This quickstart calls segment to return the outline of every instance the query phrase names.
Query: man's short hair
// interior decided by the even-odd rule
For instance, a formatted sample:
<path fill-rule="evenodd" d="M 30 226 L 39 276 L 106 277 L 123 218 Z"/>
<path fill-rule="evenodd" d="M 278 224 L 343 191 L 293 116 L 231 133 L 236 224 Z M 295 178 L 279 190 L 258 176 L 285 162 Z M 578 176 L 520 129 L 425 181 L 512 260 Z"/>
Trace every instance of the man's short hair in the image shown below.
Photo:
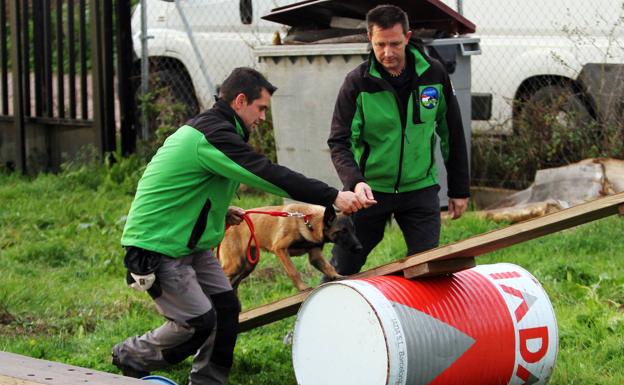
<path fill-rule="evenodd" d="M 219 91 L 219 98 L 228 103 L 232 102 L 241 92 L 246 96 L 249 105 L 250 104 L 261 96 L 262 89 L 266 89 L 271 96 L 277 88 L 270 83 L 260 72 L 248 67 L 240 67 L 234 69 L 230 75 L 223 81 Z"/>
<path fill-rule="evenodd" d="M 381 29 L 388 29 L 393 27 L 397 24 L 401 24 L 405 36 L 409 32 L 409 26 L 408 15 L 400 8 L 393 5 L 385 4 L 383 5 L 379 5 L 369 11 L 366 16 L 367 28 L 368 33 L 372 33 L 373 26 L 377 26 Z"/>

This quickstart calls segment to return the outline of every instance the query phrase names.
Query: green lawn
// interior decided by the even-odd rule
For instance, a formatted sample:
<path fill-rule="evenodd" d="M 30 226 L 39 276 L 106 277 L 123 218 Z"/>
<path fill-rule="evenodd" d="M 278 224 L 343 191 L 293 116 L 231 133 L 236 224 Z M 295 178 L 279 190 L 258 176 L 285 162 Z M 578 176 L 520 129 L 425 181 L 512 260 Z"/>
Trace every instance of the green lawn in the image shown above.
<path fill-rule="evenodd" d="M 131 334 L 139 334 L 160 324 L 161 320 L 148 297 L 126 288 L 119 240 L 138 172 L 123 170 L 123 164 L 107 172 L 83 168 L 58 176 L 42 175 L 33 179 L 0 175 L 0 350 L 106 371 L 117 372 L 110 362 L 110 348 Z M 555 308 L 560 332 L 560 353 L 550 384 L 621 385 L 624 380 L 624 221 L 618 217 L 611 217 L 479 257 L 478 264 L 509 262 L 523 266 L 541 281 Z M 295 321 L 291 318 L 239 335 L 231 384 L 296 384 L 291 361 L 290 346 L 282 342 Z M 272 255 L 263 254 L 260 267 L 239 288 L 244 310 L 297 292 Z M 503 226 L 468 214 L 460 220 L 444 222 L 442 232 L 442 245 Z M 384 240 L 373 252 L 365 269 L 403 257 L 406 250 L 398 228 L 390 227 Z M 233 204 L 246 208 L 279 203 L 280 198 L 255 194 L 242 194 Z M 297 258 L 296 265 L 309 285 L 314 285 L 321 275 L 308 265 L 306 258 Z M 162 374 L 184 385 L 190 365 L 189 360 Z"/>

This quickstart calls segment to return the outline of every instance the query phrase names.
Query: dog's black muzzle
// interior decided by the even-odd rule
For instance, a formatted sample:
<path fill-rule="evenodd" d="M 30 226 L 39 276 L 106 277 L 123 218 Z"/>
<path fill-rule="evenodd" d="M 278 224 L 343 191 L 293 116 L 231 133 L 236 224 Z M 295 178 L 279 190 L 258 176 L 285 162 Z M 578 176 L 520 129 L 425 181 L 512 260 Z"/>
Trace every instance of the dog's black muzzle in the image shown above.
<path fill-rule="evenodd" d="M 363 250 L 363 246 L 353 232 L 349 231 L 345 231 L 343 230 L 337 234 L 336 238 L 334 241 L 335 244 L 338 245 L 345 250 L 347 250 L 351 253 L 358 253 Z"/>

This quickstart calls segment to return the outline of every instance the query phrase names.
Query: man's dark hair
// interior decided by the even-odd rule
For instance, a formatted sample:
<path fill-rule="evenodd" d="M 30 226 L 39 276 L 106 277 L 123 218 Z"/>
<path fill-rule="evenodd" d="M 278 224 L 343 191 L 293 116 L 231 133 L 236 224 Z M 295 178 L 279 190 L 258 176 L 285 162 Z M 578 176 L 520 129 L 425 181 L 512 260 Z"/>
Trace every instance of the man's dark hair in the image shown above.
<path fill-rule="evenodd" d="M 393 5 L 385 4 L 383 5 L 379 5 L 369 11 L 366 16 L 367 28 L 368 33 L 372 33 L 373 26 L 377 26 L 381 29 L 388 29 L 393 27 L 397 24 L 401 24 L 405 36 L 409 30 L 409 23 L 407 14 L 400 8 Z"/>
<path fill-rule="evenodd" d="M 246 96 L 249 105 L 250 104 L 261 96 L 262 89 L 266 89 L 271 96 L 277 88 L 270 83 L 261 73 L 251 68 L 245 67 L 240 67 L 234 69 L 230 75 L 223 81 L 219 91 L 219 98 L 228 103 L 232 102 L 241 92 Z"/>

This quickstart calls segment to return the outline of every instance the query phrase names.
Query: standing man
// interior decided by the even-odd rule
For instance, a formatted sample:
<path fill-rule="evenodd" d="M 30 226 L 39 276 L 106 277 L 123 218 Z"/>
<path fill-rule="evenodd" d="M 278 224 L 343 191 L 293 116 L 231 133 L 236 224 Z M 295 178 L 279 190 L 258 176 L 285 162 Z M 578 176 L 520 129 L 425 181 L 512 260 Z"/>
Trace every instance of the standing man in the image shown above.
<path fill-rule="evenodd" d="M 355 192 L 361 201 L 375 199 L 378 203 L 370 208 L 357 212 L 353 217 L 358 237 L 364 249 L 355 255 L 335 245 L 333 249 L 332 263 L 341 275 L 350 275 L 360 271 L 369 253 L 383 238 L 385 225 L 393 215 L 400 227 L 407 245 L 407 256 L 439 246 L 440 228 L 439 189 L 434 153 L 436 142 L 434 131 L 442 138 L 440 144 L 448 175 L 448 212 L 453 219 L 459 218 L 466 209 L 469 196 L 469 165 L 459 108 L 449 77 L 441 63 L 427 56 L 416 47 L 409 45 L 411 34 L 406 13 L 394 5 L 379 5 L 367 13 L 367 31 L 373 49 L 368 59 L 348 74 L 337 97 L 328 143 L 335 168 L 346 189 Z"/>
<path fill-rule="evenodd" d="M 353 192 L 340 192 L 320 181 L 308 178 L 287 168 L 271 163 L 266 157 L 254 152 L 247 142 L 250 131 L 263 121 L 275 88 L 258 72 L 249 68 L 236 68 L 222 84 L 219 99 L 213 107 L 193 118 L 168 138 L 150 162 L 139 182 L 136 195 L 130 209 L 121 242 L 126 249 L 125 264 L 128 269 L 128 283 L 137 289 L 147 291 L 154 300 L 158 311 L 167 319 L 163 325 L 141 336 L 132 336 L 112 348 L 113 362 L 126 376 L 143 377 L 153 370 L 166 368 L 194 355 L 189 381 L 191 385 L 226 384 L 232 362 L 237 333 L 240 304 L 218 261 L 210 250 L 218 245 L 223 237 L 226 223 L 239 224 L 244 210 L 228 206 L 241 182 L 284 197 L 325 206 L 333 205 L 348 214 L 364 206 Z"/>

